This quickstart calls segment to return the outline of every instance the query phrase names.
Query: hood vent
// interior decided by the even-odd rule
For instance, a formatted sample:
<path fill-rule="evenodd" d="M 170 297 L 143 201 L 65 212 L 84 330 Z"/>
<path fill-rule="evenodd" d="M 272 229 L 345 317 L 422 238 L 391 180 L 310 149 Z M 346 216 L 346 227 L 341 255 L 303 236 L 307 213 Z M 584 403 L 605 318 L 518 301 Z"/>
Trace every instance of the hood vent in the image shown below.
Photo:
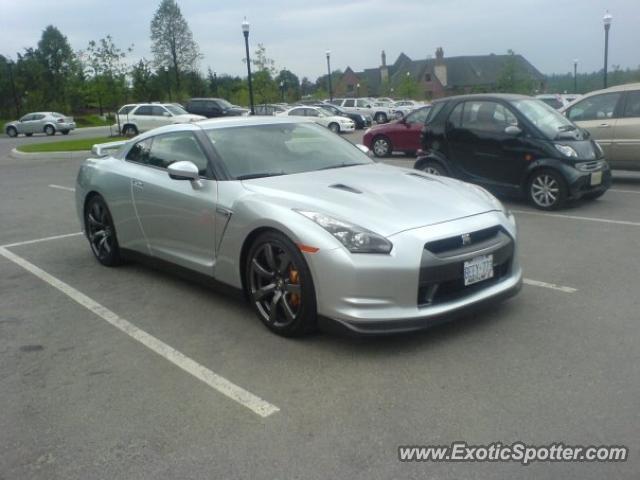
<path fill-rule="evenodd" d="M 408 176 L 412 176 L 415 177 L 428 181 L 433 181 L 433 179 L 427 177 L 419 173 L 415 173 L 411 172 L 412 173 L 407 173 Z"/>
<path fill-rule="evenodd" d="M 329 188 L 333 188 L 357 194 L 362 194 L 362 191 L 350 186 L 342 184 L 334 184 L 329 186 Z"/>

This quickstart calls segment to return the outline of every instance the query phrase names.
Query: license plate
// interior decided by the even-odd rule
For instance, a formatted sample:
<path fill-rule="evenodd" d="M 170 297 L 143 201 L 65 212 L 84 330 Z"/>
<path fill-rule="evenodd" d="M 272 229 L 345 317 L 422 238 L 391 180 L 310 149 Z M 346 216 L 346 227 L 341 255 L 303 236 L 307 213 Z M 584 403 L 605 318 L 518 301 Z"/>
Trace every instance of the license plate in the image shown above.
<path fill-rule="evenodd" d="M 598 185 L 602 183 L 602 172 L 595 172 L 591 174 L 590 183 L 593 187 L 593 185 Z"/>
<path fill-rule="evenodd" d="M 494 276 L 493 263 L 493 255 L 483 255 L 464 262 L 464 285 L 466 286 L 474 284 L 493 277 Z"/>

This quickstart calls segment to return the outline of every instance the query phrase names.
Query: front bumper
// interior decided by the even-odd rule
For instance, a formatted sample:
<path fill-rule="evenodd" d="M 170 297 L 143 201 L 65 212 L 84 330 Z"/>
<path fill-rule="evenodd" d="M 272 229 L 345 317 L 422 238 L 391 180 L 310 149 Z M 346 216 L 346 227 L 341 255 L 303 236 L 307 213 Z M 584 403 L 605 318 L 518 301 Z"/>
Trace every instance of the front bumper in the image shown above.
<path fill-rule="evenodd" d="M 516 230 L 514 224 L 500 212 L 491 212 L 437 225 L 404 231 L 389 237 L 395 246 L 389 255 L 351 254 L 343 247 L 306 256 L 314 278 L 319 316 L 336 322 L 351 331 L 372 334 L 406 332 L 428 327 L 468 311 L 515 295 L 521 287 L 522 271 L 517 260 Z M 510 246 L 506 255 L 494 255 L 494 262 L 502 262 L 494 267 L 495 277 L 468 287 L 455 285 L 462 275 L 464 261 L 481 255 L 495 253 L 506 245 Z M 426 249 L 427 243 L 460 237 L 465 233 L 484 231 L 489 227 L 497 227 L 502 236 L 473 245 L 449 251 L 443 256 Z M 442 282 L 444 294 L 440 298 L 431 297 L 425 302 L 424 286 Z M 438 278 L 446 271 L 447 278 Z"/>
<path fill-rule="evenodd" d="M 587 194 L 594 194 L 605 191 L 610 188 L 612 181 L 611 171 L 607 163 L 595 170 L 586 173 L 575 168 L 571 168 L 571 173 L 569 176 L 569 192 L 571 198 L 578 199 Z M 592 186 L 592 175 L 601 175 L 601 182 Z"/>
<path fill-rule="evenodd" d="M 343 132 L 354 132 L 355 130 L 355 123 L 351 122 L 353 123 L 347 124 L 340 124 L 340 131 Z"/>

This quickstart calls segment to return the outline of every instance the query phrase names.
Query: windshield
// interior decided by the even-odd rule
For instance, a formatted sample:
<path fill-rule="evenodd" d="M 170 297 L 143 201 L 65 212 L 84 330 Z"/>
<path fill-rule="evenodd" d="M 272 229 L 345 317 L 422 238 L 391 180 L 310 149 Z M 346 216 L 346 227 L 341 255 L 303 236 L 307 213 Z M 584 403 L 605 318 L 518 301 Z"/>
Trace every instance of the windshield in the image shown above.
<path fill-rule="evenodd" d="M 533 99 L 514 100 L 512 103 L 524 116 L 540 130 L 547 139 L 554 140 L 565 136 L 574 137 L 577 130 L 574 124 L 568 119 L 547 104 L 539 100 Z"/>
<path fill-rule="evenodd" d="M 166 109 L 170 111 L 173 115 L 187 115 L 188 113 L 187 111 L 180 107 L 175 105 L 164 105 Z"/>
<path fill-rule="evenodd" d="M 235 180 L 280 175 L 285 175 L 348 166 L 373 163 L 371 159 L 351 143 L 339 137 L 327 129 L 314 123 L 278 124 L 255 125 L 212 129 L 205 131 L 229 175 Z"/>
<path fill-rule="evenodd" d="M 227 100 L 221 99 L 217 99 L 216 101 L 221 108 L 224 109 L 229 109 L 233 107 L 233 105 L 229 102 Z"/>

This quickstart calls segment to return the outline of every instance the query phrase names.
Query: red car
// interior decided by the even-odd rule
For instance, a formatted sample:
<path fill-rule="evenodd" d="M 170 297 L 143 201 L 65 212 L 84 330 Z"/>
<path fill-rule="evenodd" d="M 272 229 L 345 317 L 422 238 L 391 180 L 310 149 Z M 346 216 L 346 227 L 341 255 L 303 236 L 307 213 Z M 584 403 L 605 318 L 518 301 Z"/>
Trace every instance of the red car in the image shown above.
<path fill-rule="evenodd" d="M 404 118 L 384 124 L 379 124 L 367 129 L 363 138 L 363 144 L 367 146 L 378 157 L 383 157 L 391 155 L 395 151 L 399 151 L 413 155 L 421 148 L 421 144 L 420 135 L 431 106 L 429 105 L 417 109 L 406 115 Z"/>

